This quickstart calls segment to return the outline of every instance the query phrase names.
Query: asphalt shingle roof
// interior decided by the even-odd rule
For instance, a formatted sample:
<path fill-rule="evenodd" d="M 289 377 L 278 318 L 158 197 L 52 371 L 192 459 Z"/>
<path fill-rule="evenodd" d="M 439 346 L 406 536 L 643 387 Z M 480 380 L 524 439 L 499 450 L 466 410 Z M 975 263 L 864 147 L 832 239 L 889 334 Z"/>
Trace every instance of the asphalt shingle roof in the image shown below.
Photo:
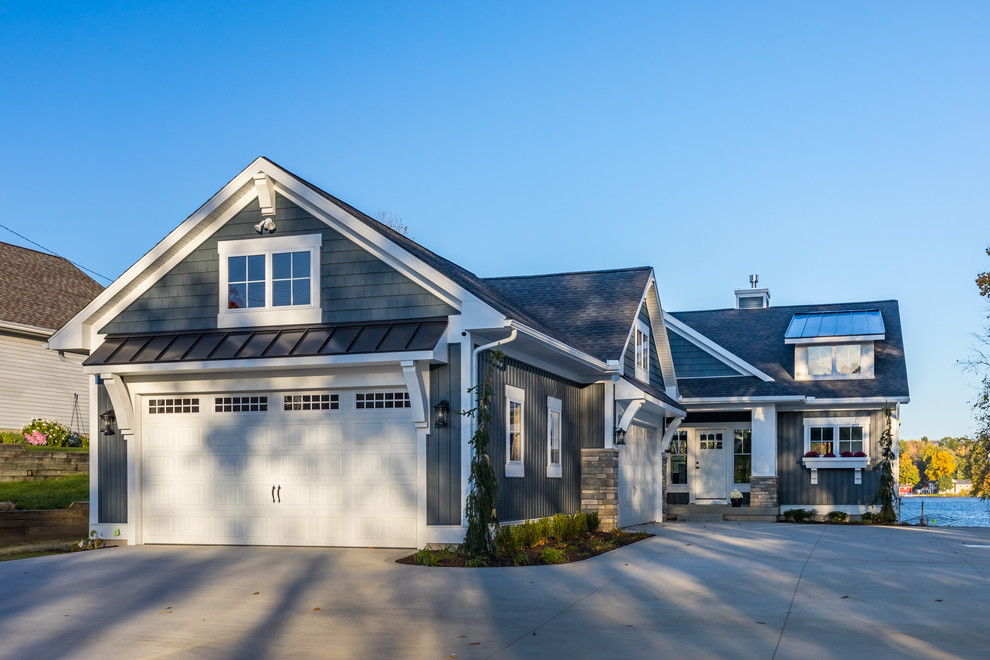
<path fill-rule="evenodd" d="M 102 291 L 104 288 L 64 258 L 5 243 L 0 243 L 0 278 L 3 282 L 0 292 L 0 321 L 55 330 L 59 328 Z"/>
<path fill-rule="evenodd" d="M 518 303 L 573 340 L 575 347 L 601 360 L 621 359 L 627 338 L 652 271 L 650 267 L 513 277 L 487 278 L 484 281 Z"/>
<path fill-rule="evenodd" d="M 909 395 L 907 374 L 898 304 L 895 300 L 872 302 L 774 307 L 762 309 L 730 309 L 671 313 L 672 316 L 772 377 L 774 382 L 765 382 L 753 376 L 678 379 L 679 393 L 686 398 L 704 397 L 805 395 L 821 398 L 870 397 L 905 397 Z M 784 344 L 784 336 L 793 314 L 826 311 L 880 309 L 886 329 L 885 340 L 875 342 L 874 379 L 794 381 L 794 345 Z"/>

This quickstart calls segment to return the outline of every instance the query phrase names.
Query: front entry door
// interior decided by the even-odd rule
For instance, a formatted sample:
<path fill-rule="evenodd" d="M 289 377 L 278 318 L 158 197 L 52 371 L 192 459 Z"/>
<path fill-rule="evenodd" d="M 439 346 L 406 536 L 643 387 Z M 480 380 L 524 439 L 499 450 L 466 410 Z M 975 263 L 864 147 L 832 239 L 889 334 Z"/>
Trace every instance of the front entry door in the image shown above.
<path fill-rule="evenodd" d="M 695 461 L 695 482 L 692 489 L 696 500 L 723 500 L 727 497 L 726 472 L 726 465 L 724 445 L 725 430 L 696 430 Z"/>

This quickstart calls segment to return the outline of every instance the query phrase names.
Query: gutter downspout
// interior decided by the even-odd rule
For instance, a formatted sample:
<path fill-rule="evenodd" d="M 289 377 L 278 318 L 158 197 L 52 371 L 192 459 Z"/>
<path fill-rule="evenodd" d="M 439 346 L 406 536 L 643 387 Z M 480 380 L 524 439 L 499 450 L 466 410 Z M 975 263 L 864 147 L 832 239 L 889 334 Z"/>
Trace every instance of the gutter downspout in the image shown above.
<path fill-rule="evenodd" d="M 473 349 L 472 353 L 471 368 L 471 374 L 469 386 L 469 390 L 472 390 L 478 386 L 477 379 L 477 362 L 480 352 L 496 347 L 502 344 L 507 344 L 515 340 L 518 335 L 518 330 L 513 328 L 507 338 L 486 344 Z M 477 421 L 477 417 L 473 416 L 471 425 L 472 433 L 476 430 Z"/>

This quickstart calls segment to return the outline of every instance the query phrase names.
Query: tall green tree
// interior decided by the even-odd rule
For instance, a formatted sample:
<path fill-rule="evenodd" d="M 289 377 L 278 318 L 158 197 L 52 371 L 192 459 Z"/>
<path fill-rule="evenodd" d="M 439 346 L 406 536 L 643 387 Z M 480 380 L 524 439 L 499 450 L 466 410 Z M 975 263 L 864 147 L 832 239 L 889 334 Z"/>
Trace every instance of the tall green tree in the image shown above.
<path fill-rule="evenodd" d="M 982 374 L 982 388 L 973 404 L 976 426 L 976 434 L 971 452 L 970 466 L 973 485 L 971 493 L 984 499 L 990 498 L 990 356 L 987 351 L 977 349 L 975 357 L 969 361 L 968 366 Z M 975 281 L 981 296 L 990 299 L 990 271 L 978 274 Z M 990 346 L 990 327 L 986 327 L 980 339 L 984 347 Z M 985 251 L 990 257 L 990 247 Z"/>
<path fill-rule="evenodd" d="M 470 442 L 472 450 L 469 481 L 469 492 L 466 504 L 466 515 L 468 523 L 464 542 L 460 548 L 461 553 L 470 557 L 493 557 L 496 551 L 494 541 L 499 525 L 496 510 L 498 487 L 496 475 L 488 454 L 488 447 L 490 440 L 490 429 L 493 419 L 491 408 L 493 396 L 493 374 L 495 369 L 500 368 L 505 354 L 496 348 L 491 354 L 485 378 L 472 388 L 476 397 L 476 407 L 462 414 L 475 418 L 477 427 Z"/>
<path fill-rule="evenodd" d="M 894 476 L 894 463 L 896 459 L 893 449 L 892 425 L 891 421 L 892 411 L 889 407 L 883 410 L 886 422 L 884 430 L 881 435 L 880 440 L 881 455 L 878 467 L 880 473 L 877 492 L 872 504 L 880 504 L 881 508 L 876 521 L 885 524 L 891 524 L 896 522 L 897 518 L 893 505 L 897 497 L 896 482 Z"/>

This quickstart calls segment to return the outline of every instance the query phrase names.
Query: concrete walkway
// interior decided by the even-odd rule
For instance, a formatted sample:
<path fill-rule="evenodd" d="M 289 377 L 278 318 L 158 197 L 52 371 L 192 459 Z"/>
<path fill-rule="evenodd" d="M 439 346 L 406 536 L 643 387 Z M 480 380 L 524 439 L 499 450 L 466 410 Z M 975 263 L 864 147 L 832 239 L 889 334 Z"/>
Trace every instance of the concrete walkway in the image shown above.
<path fill-rule="evenodd" d="M 649 528 L 657 537 L 591 560 L 563 566 L 502 569 L 434 569 L 393 564 L 403 551 L 351 549 L 178 547 L 121 548 L 0 563 L 0 656 L 7 658 L 325 658 L 716 658 L 723 660 L 738 658 L 986 658 L 990 651 L 990 546 L 990 533 L 990 529 L 891 528 L 760 523 L 673 523 Z"/>

